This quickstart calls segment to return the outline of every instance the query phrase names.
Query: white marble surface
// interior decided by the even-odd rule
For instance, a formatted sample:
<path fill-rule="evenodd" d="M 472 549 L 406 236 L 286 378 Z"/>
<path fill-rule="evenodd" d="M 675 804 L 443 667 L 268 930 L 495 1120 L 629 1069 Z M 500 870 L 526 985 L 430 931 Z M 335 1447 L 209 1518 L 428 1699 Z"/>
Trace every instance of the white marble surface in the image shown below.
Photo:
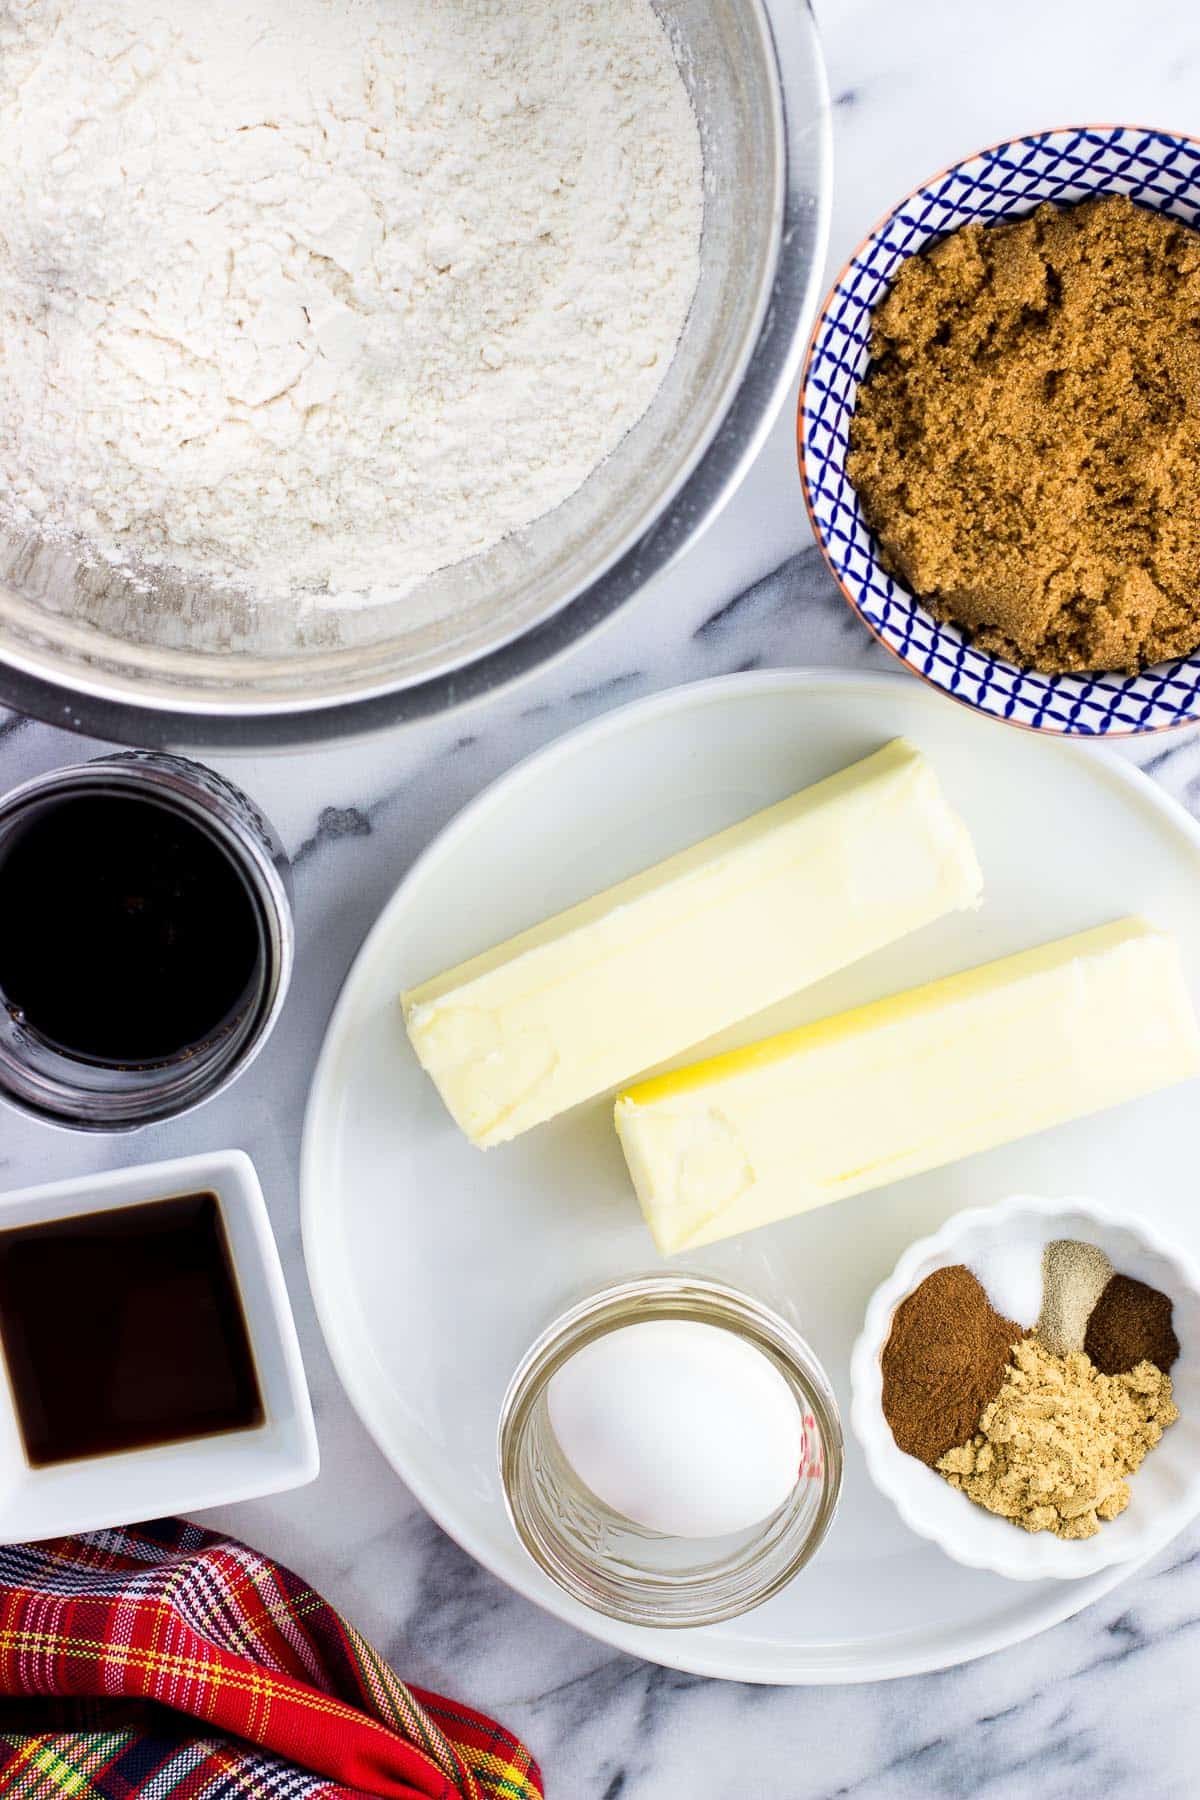
<path fill-rule="evenodd" d="M 325 1467 L 317 1485 L 294 1494 L 233 1509 L 221 1521 L 304 1572 L 373 1636 L 404 1674 L 487 1706 L 530 1739 L 557 1800 L 796 1800 L 851 1794 L 879 1800 L 985 1795 L 991 1800 L 1072 1797 L 1088 1790 L 1160 1800 L 1196 1792 L 1200 1734 L 1192 1674 L 1200 1629 L 1200 1529 L 1097 1606 L 1027 1646 L 939 1675 L 871 1687 L 786 1692 L 711 1683 L 619 1657 L 511 1595 L 448 1541 L 407 1496 L 352 1415 L 324 1352 L 308 1295 L 298 1237 L 295 1157 L 306 1083 L 325 1019 L 357 943 L 414 854 L 468 797 L 525 753 L 588 715 L 669 683 L 756 664 L 889 664 L 842 608 L 809 543 L 795 476 L 791 418 L 784 417 L 736 501 L 699 546 L 600 636 L 551 673 L 468 714 L 318 756 L 222 763 L 273 815 L 295 857 L 300 968 L 281 1028 L 251 1078 L 194 1118 L 122 1142 L 57 1134 L 6 1113 L 0 1120 L 0 1186 L 230 1143 L 244 1144 L 259 1165 L 284 1254 L 314 1392 Z M 1016 132 L 1091 118 L 1152 123 L 1200 133 L 1200 14 L 1176 0 L 1011 0 L 987 8 L 964 0 L 823 0 L 820 10 L 835 100 L 836 177 L 831 270 L 902 191 L 970 149 Z M 0 714 L 0 783 L 88 754 L 88 744 Z M 1170 790 L 1200 813 L 1200 735 L 1184 731 L 1133 752 Z"/>

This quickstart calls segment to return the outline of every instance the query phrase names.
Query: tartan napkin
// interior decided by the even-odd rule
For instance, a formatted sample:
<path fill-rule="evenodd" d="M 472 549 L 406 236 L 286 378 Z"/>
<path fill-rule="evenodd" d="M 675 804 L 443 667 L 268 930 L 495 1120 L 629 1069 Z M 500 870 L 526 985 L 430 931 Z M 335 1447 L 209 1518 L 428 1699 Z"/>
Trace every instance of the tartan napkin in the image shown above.
<path fill-rule="evenodd" d="M 527 1749 L 495 1723 L 470 1709 L 403 1684 L 364 1639 L 297 1576 L 236 1541 L 176 1519 L 0 1550 L 0 1795 L 10 1800 L 342 1800 L 361 1793 L 393 1800 L 542 1800 L 542 1778 Z"/>

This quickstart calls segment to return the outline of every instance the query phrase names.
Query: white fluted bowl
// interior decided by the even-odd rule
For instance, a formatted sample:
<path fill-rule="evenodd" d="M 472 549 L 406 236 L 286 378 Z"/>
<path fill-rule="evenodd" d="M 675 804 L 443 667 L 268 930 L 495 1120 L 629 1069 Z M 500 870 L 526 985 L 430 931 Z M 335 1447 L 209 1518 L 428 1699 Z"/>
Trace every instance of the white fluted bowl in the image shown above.
<path fill-rule="evenodd" d="M 852 1394 L 850 1425 L 863 1448 L 871 1477 L 915 1533 L 938 1544 L 953 1560 L 1018 1580 L 1084 1577 L 1119 1562 L 1143 1560 L 1159 1551 L 1200 1513 L 1200 1266 L 1144 1221 L 1081 1198 L 1043 1199 L 1017 1196 L 990 1208 L 965 1210 L 949 1219 L 939 1232 L 908 1247 L 890 1277 L 873 1293 L 851 1360 Z M 880 1358 L 897 1307 L 928 1275 L 942 1266 L 980 1261 L 997 1247 L 1026 1243 L 1035 1251 L 1058 1237 L 1094 1242 L 1108 1255 L 1116 1271 L 1145 1282 L 1171 1296 L 1181 1354 L 1171 1373 L 1181 1417 L 1130 1479 L 1131 1501 L 1125 1512 L 1090 1539 L 1065 1542 L 1047 1532 L 1031 1534 L 976 1505 L 923 1463 L 898 1449 L 883 1412 Z"/>

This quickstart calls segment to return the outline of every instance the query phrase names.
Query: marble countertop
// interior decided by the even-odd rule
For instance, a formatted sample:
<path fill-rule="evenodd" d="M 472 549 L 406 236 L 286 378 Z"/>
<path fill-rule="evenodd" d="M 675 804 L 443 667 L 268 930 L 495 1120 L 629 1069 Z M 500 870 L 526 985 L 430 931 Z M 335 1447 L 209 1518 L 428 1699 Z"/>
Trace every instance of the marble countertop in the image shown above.
<path fill-rule="evenodd" d="M 1194 1793 L 1200 1729 L 1191 1676 L 1200 1632 L 1200 1528 L 1091 1609 L 1025 1646 L 946 1673 L 868 1687 L 791 1691 L 706 1682 L 614 1654 L 507 1591 L 448 1540 L 407 1495 L 353 1415 L 328 1361 L 308 1296 L 299 1239 L 295 1161 L 308 1076 L 333 999 L 363 933 L 416 853 L 470 795 L 530 750 L 598 711 L 668 684 L 741 668 L 790 664 L 894 667 L 845 610 L 810 543 L 796 481 L 792 419 L 784 416 L 734 502 L 700 543 L 602 633 L 549 673 L 476 709 L 340 750 L 220 764 L 271 813 L 295 859 L 300 964 L 283 1023 L 266 1055 L 245 1083 L 192 1118 L 121 1141 L 53 1133 L 7 1112 L 0 1123 L 0 1187 L 238 1142 L 253 1155 L 264 1180 L 296 1307 L 322 1440 L 323 1472 L 314 1487 L 225 1511 L 218 1521 L 302 1571 L 370 1635 L 405 1676 L 487 1707 L 526 1737 L 542 1761 L 555 1800 L 800 1800 L 985 1795 L 991 1800 L 1053 1800 L 1093 1789 L 1165 1800 Z M 1200 17 L 1174 0 L 1010 0 L 1002 7 L 965 6 L 961 0 L 822 0 L 819 9 L 835 103 L 836 184 L 830 270 L 899 194 L 971 148 L 1018 132 L 1088 119 L 1148 122 L 1200 134 Z M 0 712 L 0 786 L 92 752 L 90 744 Z M 1200 815 L 1200 731 L 1154 739 L 1128 752 Z"/>

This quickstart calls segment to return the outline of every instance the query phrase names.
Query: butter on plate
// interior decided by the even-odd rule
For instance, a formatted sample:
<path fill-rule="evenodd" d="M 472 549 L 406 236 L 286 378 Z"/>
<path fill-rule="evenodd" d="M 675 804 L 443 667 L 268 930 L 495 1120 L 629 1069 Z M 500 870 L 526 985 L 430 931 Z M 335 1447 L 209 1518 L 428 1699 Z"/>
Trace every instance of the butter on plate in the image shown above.
<path fill-rule="evenodd" d="M 975 968 L 645 1082 L 618 1097 L 615 1122 L 645 1217 L 663 1254 L 690 1249 L 931 1169 L 1200 1073 L 1200 1035 L 1175 940 L 1138 919 L 1126 919 Z"/>
<path fill-rule="evenodd" d="M 966 828 L 947 803 L 931 765 L 913 745 L 900 738 L 852 766 L 412 989 L 402 1000 L 410 1041 L 456 1122 L 477 1146 L 493 1146 L 627 1080 L 927 923 L 979 902 L 983 881 Z"/>

